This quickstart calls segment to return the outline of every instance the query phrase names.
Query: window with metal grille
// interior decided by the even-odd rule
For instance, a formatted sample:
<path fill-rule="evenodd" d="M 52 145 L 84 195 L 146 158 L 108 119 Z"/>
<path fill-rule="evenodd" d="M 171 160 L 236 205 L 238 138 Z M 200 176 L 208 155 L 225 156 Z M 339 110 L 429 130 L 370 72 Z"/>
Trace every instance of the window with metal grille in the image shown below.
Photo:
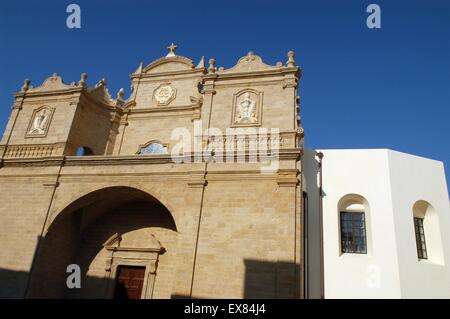
<path fill-rule="evenodd" d="M 341 249 L 342 253 L 348 253 L 367 254 L 366 236 L 365 219 L 365 214 L 362 212 L 340 212 L 341 238 Z"/>
<path fill-rule="evenodd" d="M 427 259 L 427 252 L 425 238 L 423 223 L 423 218 L 420 218 L 414 217 L 414 221 L 415 231 L 417 250 L 418 258 L 421 259 Z"/>

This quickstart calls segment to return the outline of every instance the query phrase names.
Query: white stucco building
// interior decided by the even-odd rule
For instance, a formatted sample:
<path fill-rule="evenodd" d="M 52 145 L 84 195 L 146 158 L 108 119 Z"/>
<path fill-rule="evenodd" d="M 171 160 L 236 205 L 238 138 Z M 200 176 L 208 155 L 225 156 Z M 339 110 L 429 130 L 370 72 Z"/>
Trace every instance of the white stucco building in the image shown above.
<path fill-rule="evenodd" d="M 448 194 L 443 163 L 433 160 L 385 149 L 365 150 L 309 150 L 305 152 L 303 167 L 305 185 L 304 194 L 307 211 L 307 239 L 305 255 L 308 273 L 306 287 L 309 298 L 320 298 L 321 294 L 326 298 L 450 298 L 450 214 Z M 322 202 L 319 196 L 320 177 L 317 152 L 322 152 Z M 323 218 L 323 231 L 321 231 L 321 214 Z"/>

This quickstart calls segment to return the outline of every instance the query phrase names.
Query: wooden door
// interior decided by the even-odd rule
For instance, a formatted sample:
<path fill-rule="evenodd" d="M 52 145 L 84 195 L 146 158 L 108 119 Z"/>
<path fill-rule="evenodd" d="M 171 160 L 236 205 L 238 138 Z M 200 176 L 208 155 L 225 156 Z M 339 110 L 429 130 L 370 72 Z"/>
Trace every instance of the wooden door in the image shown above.
<path fill-rule="evenodd" d="M 117 299 L 140 299 L 143 287 L 144 277 L 145 271 L 145 267 L 129 266 L 119 266 L 117 272 L 117 278 L 116 282 L 114 298 Z"/>

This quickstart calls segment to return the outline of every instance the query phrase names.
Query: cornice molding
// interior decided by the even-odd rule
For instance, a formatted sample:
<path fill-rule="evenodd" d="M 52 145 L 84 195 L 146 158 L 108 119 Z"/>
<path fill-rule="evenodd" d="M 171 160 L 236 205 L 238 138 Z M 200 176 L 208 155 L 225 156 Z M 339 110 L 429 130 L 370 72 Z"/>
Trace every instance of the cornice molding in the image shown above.
<path fill-rule="evenodd" d="M 76 93 L 80 93 L 85 89 L 82 87 L 71 87 L 67 89 L 57 90 L 41 91 L 31 92 L 33 91 L 22 92 L 18 92 L 13 95 L 17 98 L 24 97 L 26 96 L 27 98 L 31 97 L 48 96 L 56 96 L 72 94 Z"/>
<path fill-rule="evenodd" d="M 214 81 L 226 80 L 231 79 L 236 79 L 243 78 L 241 79 L 251 78 L 255 78 L 271 76 L 282 76 L 291 74 L 295 74 L 299 71 L 299 67 L 277 67 L 279 68 L 265 70 L 253 71 L 242 72 L 230 73 L 223 73 L 219 72 L 215 73 L 217 76 Z"/>
<path fill-rule="evenodd" d="M 3 159 L 3 166 L 57 166 L 64 163 L 64 166 L 79 166 L 124 165 L 138 165 L 161 164 L 171 164 L 184 163 L 188 164 L 195 163 L 196 154 L 192 153 L 188 155 L 173 156 L 170 154 L 146 155 L 97 155 L 80 157 L 76 156 L 58 156 L 35 158 L 9 158 Z M 279 153 L 277 157 L 264 155 L 257 152 L 247 152 L 233 155 L 234 160 L 247 160 L 251 158 L 258 158 L 262 160 L 297 160 L 300 158 L 302 151 L 300 148 L 292 148 L 290 149 L 280 149 Z M 202 163 L 207 162 L 202 158 Z M 256 163 L 247 163 L 251 165 Z"/>
<path fill-rule="evenodd" d="M 140 108 L 130 109 L 129 113 L 130 115 L 139 114 L 155 113 L 162 112 L 169 112 L 186 111 L 190 111 L 195 110 L 201 107 L 201 104 L 196 103 L 196 104 L 185 105 L 179 106 L 168 106 L 154 107 Z"/>

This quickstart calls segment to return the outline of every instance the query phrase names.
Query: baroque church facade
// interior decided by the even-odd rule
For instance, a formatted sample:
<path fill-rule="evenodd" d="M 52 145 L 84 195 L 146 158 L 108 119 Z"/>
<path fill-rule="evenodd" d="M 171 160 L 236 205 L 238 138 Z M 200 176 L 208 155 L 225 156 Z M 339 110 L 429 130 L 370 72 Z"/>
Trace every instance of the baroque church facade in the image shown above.
<path fill-rule="evenodd" d="M 93 87 L 87 86 L 87 75 L 83 73 L 79 81 L 67 84 L 55 73 L 35 88 L 26 80 L 20 92 L 16 93 L 10 117 L 0 145 L 1 162 L 0 175 L 0 222 L 2 248 L 0 252 L 0 295 L 5 298 L 186 298 L 304 298 L 302 166 L 303 131 L 300 125 L 298 87 L 301 71 L 294 61 L 294 52 L 289 52 L 285 63 L 279 62 L 273 66 L 263 63 L 260 57 L 250 52 L 229 69 L 216 67 L 214 58 L 205 63 L 203 58 L 197 63 L 175 53 L 176 46 L 171 44 L 167 55 L 145 66 L 141 64 L 131 76 L 132 92 L 127 99 L 122 89 L 114 99 L 108 91 L 105 80 L 101 80 Z M 81 288 L 68 288 L 68 278 L 79 266 Z"/>
<path fill-rule="evenodd" d="M 379 298 L 450 298 L 450 209 L 443 162 L 388 150 L 304 150 L 299 106 L 298 85 L 302 74 L 290 50 L 285 63 L 268 65 L 251 51 L 230 68 L 216 67 L 214 59 L 196 62 L 175 53 L 176 46 L 172 44 L 167 55 L 145 66 L 141 63 L 131 76 L 131 94 L 127 99 L 122 88 L 113 99 L 103 78 L 93 87 L 87 86 L 87 75 L 83 72 L 79 81 L 67 85 L 56 73 L 34 88 L 27 79 L 15 97 L 8 123 L 0 144 L 0 298 Z"/>

